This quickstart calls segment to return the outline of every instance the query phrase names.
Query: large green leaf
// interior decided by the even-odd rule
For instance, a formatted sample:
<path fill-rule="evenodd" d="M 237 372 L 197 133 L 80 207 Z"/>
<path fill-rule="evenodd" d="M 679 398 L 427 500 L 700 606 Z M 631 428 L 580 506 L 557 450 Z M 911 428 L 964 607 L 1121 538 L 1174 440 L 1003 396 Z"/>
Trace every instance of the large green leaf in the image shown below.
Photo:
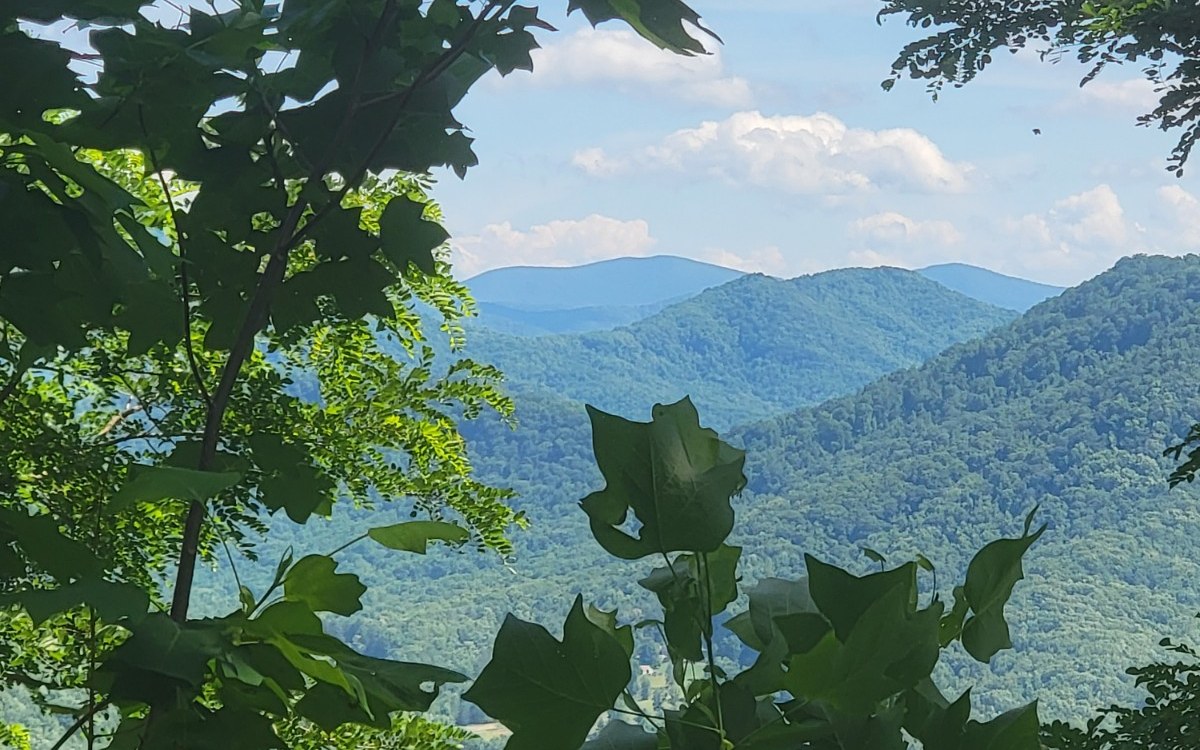
<path fill-rule="evenodd" d="M 175 692 L 189 697 L 198 692 L 208 671 L 208 662 L 226 647 L 225 636 L 213 622 L 201 621 L 178 624 L 163 613 L 152 613 L 139 622 L 130 625 L 131 636 L 103 660 L 101 671 L 105 689 L 115 698 L 152 703 L 167 702 Z"/>
<path fill-rule="evenodd" d="M 145 616 L 150 606 L 149 596 L 141 588 L 129 583 L 118 583 L 88 577 L 50 590 L 33 590 L 13 595 L 0 596 L 0 604 L 14 601 L 23 607 L 36 625 L 59 613 L 85 605 L 91 607 L 99 618 L 107 622 L 135 621 Z"/>
<path fill-rule="evenodd" d="M 465 682 L 467 678 L 458 672 L 430 665 L 381 659 L 358 653 L 335 638 L 322 634 L 295 635 L 289 639 L 292 645 L 307 655 L 327 660 L 343 675 L 352 689 L 337 691 L 323 688 L 304 705 L 311 718 L 328 726 L 339 720 L 338 714 L 330 712 L 328 706 L 320 706 L 321 698 L 341 693 L 337 699 L 346 711 L 340 714 L 340 723 L 357 722 L 384 728 L 390 725 L 389 715 L 398 711 L 427 711 L 438 695 L 442 685 Z M 337 686 L 338 682 L 322 680 L 326 685 Z"/>
<path fill-rule="evenodd" d="M 469 533 L 458 525 L 446 522 L 432 521 L 410 521 L 383 527 L 372 528 L 368 532 L 368 537 L 390 549 L 426 554 L 429 541 L 436 540 L 455 545 L 465 543 L 469 538 Z"/>
<path fill-rule="evenodd" d="M 622 645 L 602 628 L 590 622 L 578 596 L 565 622 L 562 642 L 558 641 L 543 627 L 508 616 L 496 638 L 492 659 L 463 697 L 514 731 L 506 750 L 577 750 L 600 715 L 610 709 L 630 679 L 629 659 Z"/>
<path fill-rule="evenodd" d="M 366 588 L 356 575 L 334 573 L 337 562 L 326 555 L 309 555 L 296 562 L 284 578 L 284 589 L 287 599 L 305 602 L 315 612 L 325 611 L 347 616 L 362 609 L 361 596 L 366 592 Z"/>
<path fill-rule="evenodd" d="M 995 540 L 987 545 L 975 555 L 968 567 L 966 579 L 962 589 L 972 614 L 963 622 L 961 638 L 964 647 L 977 661 L 988 662 L 998 651 L 1012 647 L 1007 623 L 1004 617 L 1004 608 L 1017 581 L 1023 578 L 1022 557 L 1031 545 L 1044 533 L 1046 526 L 1042 526 L 1033 533 L 1028 533 L 1036 508 L 1026 519 L 1024 532 L 1020 538 Z"/>
<path fill-rule="evenodd" d="M 23 512 L 0 507 L 0 531 L 13 539 L 24 556 L 61 582 L 92 575 L 98 575 L 103 566 L 101 560 L 82 543 L 65 536 L 60 530 L 60 524 L 53 516 L 45 515 L 31 516 Z"/>
<path fill-rule="evenodd" d="M 780 624 L 790 624 L 793 630 L 796 623 L 795 618 L 803 616 L 816 617 L 828 629 L 828 624 L 818 613 L 810 594 L 807 579 L 792 581 L 774 578 L 764 578 L 748 590 L 749 608 L 726 621 L 724 626 L 730 630 L 745 644 L 759 653 L 754 663 L 736 676 L 735 681 L 754 695 L 767 696 L 784 689 L 785 663 L 794 649 Z"/>
<path fill-rule="evenodd" d="M 156 502 L 166 499 L 205 501 L 240 481 L 241 475 L 235 472 L 214 472 L 168 466 L 137 466 L 130 470 L 130 474 L 125 483 L 107 504 L 106 511 L 111 513 L 120 511 L 139 502 Z"/>
<path fill-rule="evenodd" d="M 810 649 L 791 656 L 785 686 L 796 697 L 827 702 L 834 710 L 854 715 L 870 715 L 878 702 L 910 688 L 929 675 L 937 661 L 940 649 L 938 634 L 943 608 L 939 601 L 920 611 L 915 608 L 915 565 L 911 563 L 894 570 L 859 578 L 809 557 L 808 561 L 809 585 L 815 602 L 832 626 Z M 817 632 L 810 627 L 803 634 L 810 644 Z"/>
<path fill-rule="evenodd" d="M 676 551 L 715 552 L 733 529 L 734 512 L 729 500 L 745 486 L 744 466 L 745 454 L 720 440 L 714 431 L 700 427 L 697 411 L 688 397 L 674 404 L 653 406 L 651 423 L 632 422 L 587 406 L 592 425 L 594 453 L 607 487 L 586 497 L 581 503 L 597 541 L 611 554 L 628 560 Z M 631 511 L 641 526 L 632 534 L 623 528 Z"/>
<path fill-rule="evenodd" d="M 679 53 L 692 54 L 705 52 L 703 44 L 689 33 L 685 23 L 717 39 L 716 35 L 702 26 L 699 15 L 680 0 L 571 0 L 568 11 L 581 10 L 593 25 L 616 19 L 625 21 L 642 36 L 662 48 Z"/>

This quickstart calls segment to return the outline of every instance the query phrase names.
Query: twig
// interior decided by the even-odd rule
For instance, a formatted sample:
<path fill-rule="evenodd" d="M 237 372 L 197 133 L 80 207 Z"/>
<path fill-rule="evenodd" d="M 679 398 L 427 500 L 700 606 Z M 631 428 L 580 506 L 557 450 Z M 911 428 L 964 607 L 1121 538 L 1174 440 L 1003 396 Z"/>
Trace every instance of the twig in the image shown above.
<path fill-rule="evenodd" d="M 86 724 L 90 721 L 95 714 L 107 707 L 108 701 L 102 701 L 93 705 L 71 725 L 49 750 L 60 750 L 70 738 Z"/>
<path fill-rule="evenodd" d="M 208 391 L 201 373 L 191 337 L 192 327 L 192 319 L 188 262 L 183 233 L 169 184 L 159 163 L 153 147 L 149 143 L 150 137 L 145 124 L 144 109 L 140 104 L 138 110 L 139 123 L 146 142 L 147 154 L 164 193 L 175 232 L 180 259 L 179 276 L 183 323 L 183 340 L 188 361 L 200 395 L 208 407 L 212 408 L 212 399 Z"/>
<path fill-rule="evenodd" d="M 143 411 L 142 405 L 135 400 L 125 407 L 118 413 L 112 417 L 95 437 L 100 438 L 105 436 L 128 417 L 135 413 Z"/>

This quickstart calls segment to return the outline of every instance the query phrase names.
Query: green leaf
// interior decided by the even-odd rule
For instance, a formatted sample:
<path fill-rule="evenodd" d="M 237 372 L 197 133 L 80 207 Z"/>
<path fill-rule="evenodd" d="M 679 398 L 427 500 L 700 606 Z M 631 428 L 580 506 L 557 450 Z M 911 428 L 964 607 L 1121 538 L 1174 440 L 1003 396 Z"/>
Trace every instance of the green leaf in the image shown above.
<path fill-rule="evenodd" d="M 424 219 L 426 204 L 412 200 L 405 196 L 399 196 L 388 203 L 380 219 L 380 236 L 383 254 L 403 273 L 407 273 L 410 262 L 426 274 L 434 274 L 435 270 L 433 251 L 449 240 L 449 235 L 442 226 L 435 222 Z"/>
<path fill-rule="evenodd" d="M 584 611 L 582 597 L 578 596 L 565 622 L 562 642 L 557 641 L 544 627 L 507 616 L 496 639 L 492 659 L 463 697 L 514 731 L 505 750 L 566 750 L 580 747 L 598 717 L 611 708 L 630 679 L 629 659 L 622 645 L 604 630 L 589 621 Z"/>
<path fill-rule="evenodd" d="M 102 561 L 83 544 L 62 534 L 57 520 L 48 515 L 31 516 L 19 511 L 0 508 L 0 529 L 16 540 L 23 555 L 61 582 L 90 575 L 98 575 L 103 567 Z"/>
<path fill-rule="evenodd" d="M 345 705 L 356 705 L 359 710 L 357 718 L 347 717 L 342 721 L 357 721 L 382 728 L 390 725 L 389 715 L 398 711 L 411 711 L 422 712 L 428 710 L 444 684 L 465 682 L 467 678 L 458 672 L 430 665 L 379 659 L 358 653 L 335 638 L 325 635 L 296 635 L 290 642 L 303 653 L 332 661 L 338 671 L 354 689 L 344 691 L 354 701 Z M 330 721 L 328 714 L 314 707 L 313 712 L 324 721 Z M 331 684 L 339 684 L 326 679 Z"/>
<path fill-rule="evenodd" d="M 721 612 L 738 597 L 736 570 L 741 551 L 740 547 L 722 545 L 717 551 L 703 556 L 692 554 L 678 555 L 670 566 L 658 567 L 647 577 L 639 581 L 639 585 L 656 594 L 664 611 L 664 629 L 668 644 L 687 659 L 698 662 L 702 657 L 702 636 L 712 634 L 712 616 Z M 711 606 L 706 610 L 704 604 L 708 597 L 704 565 L 708 570 L 707 582 L 711 590 Z"/>
<path fill-rule="evenodd" d="M 305 523 L 313 513 L 329 513 L 335 489 L 333 481 L 324 473 L 312 465 L 305 449 L 278 436 L 258 433 L 249 438 L 254 460 L 259 466 L 263 473 L 259 488 L 263 503 L 272 510 L 284 509 L 290 519 L 297 523 Z"/>
<path fill-rule="evenodd" d="M 962 749 L 979 750 L 1039 750 L 1042 746 L 1039 740 L 1040 723 L 1035 702 L 1004 713 L 987 722 L 982 723 L 973 721 L 968 724 Z"/>
<path fill-rule="evenodd" d="M 240 481 L 242 474 L 235 472 L 212 472 L 168 466 L 156 466 L 138 465 L 132 468 L 123 486 L 111 499 L 106 507 L 106 512 L 112 513 L 120 511 L 139 502 L 158 502 L 165 499 L 187 500 L 201 502 L 213 497 Z"/>
<path fill-rule="evenodd" d="M 963 593 L 972 613 L 964 622 L 961 635 L 962 644 L 971 656 L 981 662 L 988 662 L 998 651 L 1012 647 L 1007 624 L 1004 617 L 1004 608 L 1017 581 L 1023 578 L 1022 556 L 1045 531 L 1045 524 L 1032 534 L 1027 532 L 1032 519 L 1032 513 L 1026 520 L 1026 532 L 1020 538 L 995 540 L 987 545 L 975 555 L 968 567 Z"/>
<path fill-rule="evenodd" d="M 454 545 L 462 544 L 469 540 L 469 533 L 461 527 L 451 523 L 435 521 L 412 521 L 381 527 L 372 528 L 367 532 L 370 538 L 386 547 L 396 550 L 425 554 L 430 540 L 442 541 Z"/>
<path fill-rule="evenodd" d="M 139 622 L 130 625 L 131 635 L 102 662 L 101 671 L 111 682 L 107 689 L 111 697 L 151 703 L 162 702 L 177 692 L 189 697 L 198 691 L 206 676 L 208 662 L 224 648 L 224 637 L 210 622 L 200 621 L 178 624 L 165 614 L 152 612 Z"/>
<path fill-rule="evenodd" d="M 605 489 L 591 494 L 581 502 L 596 540 L 613 556 L 630 559 L 676 551 L 715 552 L 733 529 L 734 512 L 729 500 L 745 486 L 744 466 L 745 454 L 720 440 L 714 431 L 700 427 L 697 412 L 688 397 L 672 405 L 654 405 L 651 423 L 634 422 L 587 407 L 593 430 L 593 444 L 597 462 L 606 482 Z M 631 510 L 640 524 L 635 536 L 622 528 Z"/>
<path fill-rule="evenodd" d="M 634 641 L 631 625 L 617 626 L 617 610 L 604 611 L 591 604 L 587 604 L 585 612 L 588 620 L 594 625 L 602 629 L 621 645 L 628 656 L 632 656 L 634 648 Z"/>
<path fill-rule="evenodd" d="M 149 596 L 141 588 L 129 583 L 116 583 L 98 579 L 90 578 L 66 584 L 55 589 L 26 591 L 22 593 L 0 597 L 0 602 L 18 602 L 27 612 L 35 624 L 40 624 L 56 614 L 86 605 L 91 607 L 100 619 L 106 622 L 135 621 L 146 615 L 150 604 Z"/>
<path fill-rule="evenodd" d="M 305 602 L 314 612 L 326 611 L 345 616 L 349 616 L 362 608 L 361 597 L 366 588 L 356 575 L 335 573 L 336 561 L 326 555 L 309 555 L 296 562 L 284 578 L 284 592 L 289 600 Z"/>
<path fill-rule="evenodd" d="M 785 686 L 797 698 L 826 701 L 836 710 L 852 715 L 869 715 L 877 702 L 906 690 L 930 674 L 939 656 L 938 628 L 943 608 L 939 601 L 924 610 L 915 610 L 915 564 L 910 563 L 896 569 L 860 578 L 808 557 L 809 582 L 814 601 L 833 627 L 809 651 L 791 656 Z"/>
<path fill-rule="evenodd" d="M 689 34 L 684 22 L 719 41 L 719 37 L 701 25 L 700 16 L 680 0 L 570 0 L 568 11 L 582 10 L 589 21 L 594 26 L 605 21 L 619 19 L 627 23 L 643 37 L 660 47 L 680 54 L 701 54 L 706 51 L 700 41 Z"/>
<path fill-rule="evenodd" d="M 895 589 L 900 589 L 907 604 L 916 602 L 916 566 L 911 562 L 894 569 L 859 577 L 832 565 L 824 563 L 809 555 L 805 555 L 809 590 L 816 608 L 830 621 L 838 638 L 845 641 L 862 616 L 884 596 Z"/>

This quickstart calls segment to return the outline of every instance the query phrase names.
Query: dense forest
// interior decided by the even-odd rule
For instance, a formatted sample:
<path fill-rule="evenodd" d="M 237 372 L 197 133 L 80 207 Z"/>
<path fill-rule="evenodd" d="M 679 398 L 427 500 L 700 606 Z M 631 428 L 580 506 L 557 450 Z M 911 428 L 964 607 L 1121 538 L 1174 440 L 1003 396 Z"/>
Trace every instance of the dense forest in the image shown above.
<path fill-rule="evenodd" d="M 476 359 L 497 364 L 513 388 L 536 388 L 617 413 L 634 413 L 653 403 L 673 401 L 688 393 L 710 422 L 717 428 L 769 416 L 799 405 L 815 403 L 861 386 L 883 374 L 920 363 L 952 343 L 976 336 L 1012 319 L 1015 314 L 958 294 L 913 272 L 896 269 L 845 269 L 785 280 L 751 274 L 699 294 L 646 319 L 615 330 L 528 338 L 475 330 L 465 351 Z"/>
<path fill-rule="evenodd" d="M 1012 625 L 1016 648 L 987 669 L 953 657 L 944 666 L 960 681 L 974 680 L 979 704 L 992 711 L 1037 696 L 1047 717 L 1078 719 L 1113 700 L 1136 702 L 1141 695 L 1121 669 L 1157 654 L 1156 643 L 1166 633 L 1189 635 L 1200 600 L 1182 595 L 1200 557 L 1190 552 L 1199 531 L 1189 510 L 1196 493 L 1186 486 L 1167 492 L 1170 461 L 1159 454 L 1185 430 L 1200 401 L 1173 384 L 1186 381 L 1200 340 L 1200 322 L 1192 298 L 1200 287 L 1200 256 L 1180 259 L 1136 257 L 982 337 L 954 345 L 925 364 L 882 377 L 859 392 L 731 430 L 729 440 L 747 450 L 748 489 L 735 504 L 748 577 L 793 575 L 809 552 L 865 572 L 873 565 L 860 552 L 864 546 L 896 560 L 923 553 L 951 580 L 963 570 L 966 552 L 1010 527 L 1036 505 L 1050 527 L 1028 561 L 1028 578 L 1014 595 Z M 494 630 L 507 612 L 542 622 L 562 608 L 564 589 L 638 617 L 648 611 L 650 599 L 630 581 L 629 567 L 603 558 L 576 503 L 599 484 L 582 403 L 517 383 L 511 389 L 518 406 L 516 430 L 493 418 L 471 423 L 465 431 L 482 478 L 517 490 L 516 506 L 531 519 L 532 528 L 515 536 L 516 552 L 506 564 L 485 557 L 446 555 L 415 561 L 386 558 L 367 548 L 349 550 L 350 567 L 370 582 L 383 616 L 360 615 L 344 626 L 347 638 L 366 650 L 419 660 L 440 653 L 449 665 L 467 671 L 482 665 Z M 285 523 L 268 536 L 263 556 L 300 540 Z M 334 545 L 354 527 L 344 521 L 307 530 Z M 441 709 L 460 721 L 482 719 L 473 707 L 450 700 Z M 836 276 L 906 280 L 912 275 L 886 271 L 856 271 Z M 665 655 L 650 649 L 636 655 L 656 667 Z M 386 603 L 403 599 L 409 607 L 387 611 Z M 212 585 L 229 581 L 228 573 L 218 571 Z"/>
<path fill-rule="evenodd" d="M 983 681 L 993 707 L 1027 694 L 1039 696 L 1049 716 L 1079 718 L 1092 707 L 1140 695 L 1118 666 L 1149 658 L 1163 633 L 1189 634 L 1200 600 L 1184 597 L 1185 581 L 1197 573 L 1191 489 L 1165 490 L 1170 461 L 1157 457 L 1187 427 L 1200 402 L 1174 384 L 1188 381 L 1200 332 L 1193 296 L 1200 287 L 1200 257 L 1182 259 L 1134 258 L 977 341 L 960 344 L 920 367 L 885 377 L 852 396 L 734 430 L 730 440 L 747 448 L 750 488 L 737 506 L 742 522 L 738 540 L 756 551 L 745 562 L 755 576 L 781 575 L 797 569 L 805 551 L 867 568 L 861 545 L 901 559 L 922 552 L 951 575 L 966 563 L 960 555 L 1038 505 L 1051 528 L 1029 564 L 1029 579 L 1014 599 L 1014 639 L 1028 638 Z M 407 633 L 416 627 L 441 650 L 460 644 L 464 667 L 482 656 L 469 645 L 486 643 L 487 626 L 509 609 L 525 616 L 552 609 L 566 580 L 597 579 L 583 591 L 601 600 L 625 580 L 618 565 L 601 566 L 575 502 L 595 485 L 584 415 L 556 397 L 516 391 L 522 422 L 511 436 L 493 429 L 468 431 L 484 476 L 517 488 L 537 531 L 522 535 L 511 571 L 444 571 L 429 587 L 436 616 L 427 624 L 416 618 L 392 624 Z M 354 632 L 368 644 L 387 644 L 390 627 L 365 622 Z M 481 575 L 504 592 L 492 597 L 467 596 Z M 400 577 L 390 584 L 398 597 L 408 590 Z M 613 603 L 638 595 L 629 587 Z"/>

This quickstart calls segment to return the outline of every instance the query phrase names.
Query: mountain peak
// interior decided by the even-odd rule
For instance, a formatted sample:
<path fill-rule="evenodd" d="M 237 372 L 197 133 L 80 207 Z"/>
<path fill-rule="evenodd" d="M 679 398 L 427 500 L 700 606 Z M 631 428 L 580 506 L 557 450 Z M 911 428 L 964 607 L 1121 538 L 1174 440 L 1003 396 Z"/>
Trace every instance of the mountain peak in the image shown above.
<path fill-rule="evenodd" d="M 583 308 L 657 304 L 690 296 L 743 275 L 740 271 L 677 256 L 660 255 L 645 257 L 621 257 L 578 266 L 560 267 L 518 266 L 493 269 L 465 281 L 478 302 L 497 304 L 524 310 L 563 310 Z"/>
<path fill-rule="evenodd" d="M 933 265 L 915 271 L 956 291 L 997 306 L 1022 312 L 1037 304 L 1062 292 L 1064 288 L 1008 275 L 969 264 L 956 262 Z"/>

